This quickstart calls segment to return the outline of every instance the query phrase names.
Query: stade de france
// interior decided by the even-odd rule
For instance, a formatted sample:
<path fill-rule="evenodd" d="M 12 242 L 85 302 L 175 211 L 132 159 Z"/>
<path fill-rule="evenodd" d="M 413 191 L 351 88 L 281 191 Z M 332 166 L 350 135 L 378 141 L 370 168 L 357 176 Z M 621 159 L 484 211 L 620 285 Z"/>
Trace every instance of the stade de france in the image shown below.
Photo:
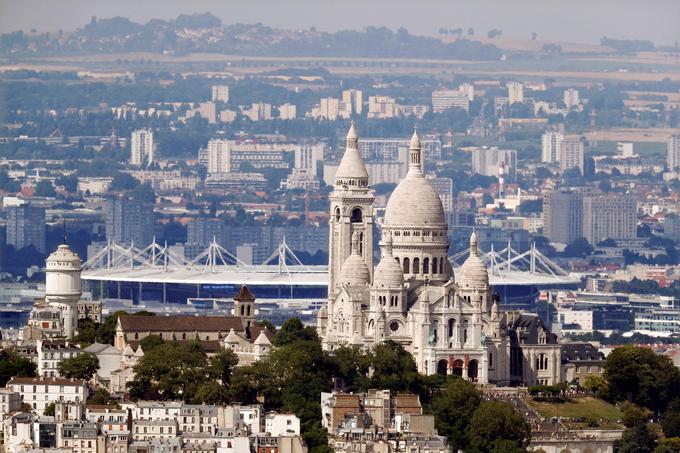
<path fill-rule="evenodd" d="M 188 300 L 193 304 L 226 299 L 245 283 L 258 298 L 259 313 L 265 317 L 281 309 L 289 309 L 307 315 L 307 322 L 316 322 L 325 347 L 330 350 L 344 343 L 368 347 L 383 340 L 393 340 L 404 345 L 415 357 L 420 371 L 426 373 L 457 374 L 476 381 L 507 384 L 531 381 L 549 384 L 559 380 L 560 350 L 553 335 L 538 316 L 506 310 L 512 300 L 507 297 L 508 289 L 526 297 L 535 296 L 536 288 L 573 286 L 579 279 L 566 273 L 534 248 L 521 254 L 514 251 L 510 243 L 505 250 L 483 252 L 478 249 L 476 235 L 472 233 L 469 249 L 450 256 L 447 226 L 440 198 L 422 171 L 424 164 L 418 134 L 414 133 L 410 144 L 408 173 L 390 197 L 383 219 L 378 220 L 367 172 L 358 149 L 358 134 L 353 124 L 348 132 L 346 149 L 335 177 L 335 186 L 330 198 L 329 266 L 303 265 L 284 242 L 263 265 L 247 265 L 215 243 L 192 261 L 185 260 L 155 242 L 145 249 L 111 243 L 85 263 L 82 278 L 91 289 L 105 290 L 111 296 L 125 297 L 136 301 L 157 300 L 164 303 Z M 373 266 L 373 231 L 380 233 L 380 262 Z"/>

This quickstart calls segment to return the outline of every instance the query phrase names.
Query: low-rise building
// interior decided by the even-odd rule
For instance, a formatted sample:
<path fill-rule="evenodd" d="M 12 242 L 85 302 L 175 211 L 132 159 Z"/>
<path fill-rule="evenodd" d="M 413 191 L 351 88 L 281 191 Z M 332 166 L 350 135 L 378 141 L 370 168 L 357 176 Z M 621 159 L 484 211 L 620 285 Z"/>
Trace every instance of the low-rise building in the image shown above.
<path fill-rule="evenodd" d="M 80 403 L 86 401 L 88 396 L 88 387 L 86 381 L 79 379 L 49 378 L 38 378 L 16 377 L 10 380 L 7 384 L 7 388 L 20 394 L 23 402 L 27 404 L 39 415 L 43 415 L 47 405 L 61 401 Z"/>
<path fill-rule="evenodd" d="M 37 340 L 38 364 L 38 375 L 44 377 L 58 378 L 62 377 L 58 370 L 59 363 L 63 360 L 73 358 L 82 354 L 83 352 L 78 346 L 66 340 L 58 340 Z"/>

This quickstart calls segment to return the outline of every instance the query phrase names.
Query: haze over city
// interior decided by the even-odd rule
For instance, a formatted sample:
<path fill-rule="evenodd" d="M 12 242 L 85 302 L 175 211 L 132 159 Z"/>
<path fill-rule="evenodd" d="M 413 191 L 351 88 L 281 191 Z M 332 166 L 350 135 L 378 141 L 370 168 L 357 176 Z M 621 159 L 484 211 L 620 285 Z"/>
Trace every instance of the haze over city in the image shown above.
<path fill-rule="evenodd" d="M 680 453 L 680 1 L 488 1 L 176 1 L 0 0 L 0 453 Z"/>
<path fill-rule="evenodd" d="M 281 1 L 275 0 L 233 1 L 197 0 L 189 2 L 174 0 L 122 0 L 114 2 L 75 0 L 48 2 L 37 0 L 26 0 L 19 2 L 4 0 L 0 2 L 0 32 L 35 29 L 39 31 L 73 30 L 81 27 L 93 16 L 104 18 L 123 16 L 139 22 L 146 22 L 152 19 L 170 19 L 182 14 L 212 12 L 225 23 L 261 23 L 275 27 L 304 29 L 314 26 L 319 30 L 334 31 L 345 29 L 359 29 L 366 26 L 406 27 L 412 33 L 430 35 L 441 27 L 473 27 L 480 30 L 501 28 L 508 39 L 528 39 L 532 32 L 537 32 L 541 39 L 583 43 L 597 43 L 602 36 L 630 39 L 649 39 L 658 44 L 672 45 L 680 39 L 680 3 L 673 0 L 636 1 L 632 0 L 565 1 L 561 0 L 503 0 L 460 1 L 436 0 L 417 2 L 405 0 L 363 0 L 331 1 L 303 0 Z"/>

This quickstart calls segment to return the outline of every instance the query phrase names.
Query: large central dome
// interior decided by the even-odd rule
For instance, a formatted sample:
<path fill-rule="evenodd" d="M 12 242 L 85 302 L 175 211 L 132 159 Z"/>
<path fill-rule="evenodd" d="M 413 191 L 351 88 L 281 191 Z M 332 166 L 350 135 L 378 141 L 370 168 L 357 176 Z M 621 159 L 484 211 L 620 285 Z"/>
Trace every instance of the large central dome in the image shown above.
<path fill-rule="evenodd" d="M 421 151 L 419 136 L 414 132 L 410 145 L 410 158 L 409 169 L 406 177 L 395 189 L 389 199 L 385 213 L 385 224 L 391 226 L 429 226 L 446 224 L 445 214 L 440 196 L 429 180 L 424 177 L 421 166 Z"/>

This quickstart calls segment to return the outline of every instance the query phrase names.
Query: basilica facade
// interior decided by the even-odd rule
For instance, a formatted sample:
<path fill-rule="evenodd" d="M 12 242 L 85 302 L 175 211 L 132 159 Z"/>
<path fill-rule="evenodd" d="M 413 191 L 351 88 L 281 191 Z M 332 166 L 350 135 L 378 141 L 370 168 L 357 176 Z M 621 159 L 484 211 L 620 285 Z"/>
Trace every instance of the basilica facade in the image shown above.
<path fill-rule="evenodd" d="M 414 357 L 420 373 L 457 374 L 472 381 L 502 385 L 554 384 L 560 381 L 561 349 L 554 336 L 537 316 L 499 309 L 499 299 L 492 294 L 487 268 L 478 252 L 476 233 L 471 234 L 469 257 L 455 275 L 447 257 L 449 252 L 448 227 L 440 196 L 423 173 L 423 163 L 419 136 L 415 132 L 410 142 L 408 172 L 389 198 L 382 223 L 375 229 L 374 194 L 368 183 L 368 175 L 358 148 L 358 136 L 353 123 L 347 135 L 346 149 L 336 174 L 334 189 L 330 197 L 329 285 L 327 306 L 319 310 L 317 328 L 325 349 L 332 350 L 346 344 L 369 348 L 387 339 L 402 344 Z M 373 229 L 380 230 L 380 261 L 373 266 Z"/>

